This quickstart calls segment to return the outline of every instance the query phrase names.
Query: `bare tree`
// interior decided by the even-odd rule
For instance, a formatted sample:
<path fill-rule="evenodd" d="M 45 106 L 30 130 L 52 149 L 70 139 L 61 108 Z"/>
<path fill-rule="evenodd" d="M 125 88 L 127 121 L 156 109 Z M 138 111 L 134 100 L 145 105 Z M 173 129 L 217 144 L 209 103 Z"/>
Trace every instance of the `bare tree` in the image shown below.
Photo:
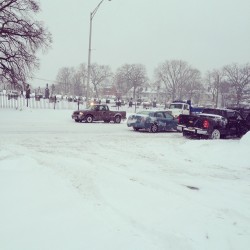
<path fill-rule="evenodd" d="M 234 90 L 235 98 L 235 103 L 238 107 L 240 103 L 240 102 L 244 100 L 244 92 L 249 88 L 250 82 L 250 68 L 249 64 L 241 65 L 241 66 L 237 64 L 231 64 L 233 65 L 228 65 L 224 67 L 224 72 L 226 79 L 226 80 Z"/>
<path fill-rule="evenodd" d="M 148 78 L 146 73 L 146 69 L 144 65 L 140 64 L 125 64 L 117 70 L 115 77 L 115 83 L 117 88 L 121 93 L 126 94 L 131 88 L 133 91 L 133 97 L 135 100 L 136 95 L 136 91 L 137 91 L 148 82 Z"/>
<path fill-rule="evenodd" d="M 65 94 L 69 94 L 71 90 L 72 82 L 72 74 L 74 71 L 74 69 L 72 68 L 64 67 L 60 69 L 57 75 L 58 89 L 61 93 Z"/>
<path fill-rule="evenodd" d="M 186 97 L 188 100 L 192 100 L 194 103 L 199 104 L 203 96 L 205 89 L 203 84 L 199 81 L 192 81 L 194 82 L 190 82 L 185 88 L 186 92 Z"/>
<path fill-rule="evenodd" d="M 97 98 L 99 98 L 99 88 L 102 83 L 103 83 L 112 76 L 112 73 L 110 67 L 105 65 L 99 65 L 95 63 L 91 65 L 91 81 L 93 85 L 95 94 L 96 99 Z"/>
<path fill-rule="evenodd" d="M 190 68 L 187 70 L 186 74 L 184 77 L 184 83 L 182 86 L 181 96 L 183 97 L 184 96 L 188 99 L 195 99 L 196 103 L 199 103 L 200 98 L 202 94 L 204 91 L 204 87 L 201 80 L 201 74 L 199 70 Z"/>
<path fill-rule="evenodd" d="M 208 87 L 208 91 L 212 94 L 212 100 L 215 105 L 215 107 L 218 107 L 219 95 L 219 94 L 223 95 L 222 93 L 224 80 L 223 77 L 223 71 L 218 70 L 214 69 L 213 71 L 208 71 L 205 78 L 205 81 Z"/>
<path fill-rule="evenodd" d="M 87 68 L 86 64 L 80 64 L 80 65 L 77 70 L 77 74 L 79 75 L 80 79 L 80 84 L 81 84 L 80 88 L 82 88 L 81 91 L 79 89 L 79 92 L 83 93 L 81 94 L 86 96 L 86 88 L 87 72 Z"/>
<path fill-rule="evenodd" d="M 42 22 L 39 22 L 34 19 L 34 15 L 40 11 L 40 7 L 38 2 L 34 0 L 0 0 L 0 76 L 1 76 L 14 85 L 19 84 L 25 84 L 28 77 L 32 75 L 32 71 L 39 66 L 38 60 L 35 53 L 40 49 L 47 50 L 52 42 L 51 35 L 44 26 Z"/>
<path fill-rule="evenodd" d="M 70 92 L 75 96 L 82 96 L 83 94 L 83 89 L 81 81 L 81 76 L 80 72 L 77 72 L 74 68 L 70 69 L 72 70 L 71 75 L 71 90 Z"/>
<path fill-rule="evenodd" d="M 186 62 L 179 60 L 172 60 L 170 61 L 166 61 L 158 66 L 155 71 L 156 78 L 159 83 L 163 83 L 166 89 L 166 92 L 171 96 L 172 100 L 179 99 L 183 99 L 184 96 L 186 91 L 186 87 L 189 86 L 189 90 L 191 88 L 192 84 L 192 83 L 196 83 L 200 82 L 200 72 L 196 69 L 191 68 Z"/>
<path fill-rule="evenodd" d="M 129 75 L 130 65 L 126 64 L 119 68 L 118 68 L 114 77 L 114 82 L 117 92 L 122 93 L 122 95 L 126 95 L 130 89 L 131 87 L 129 83 L 128 77 Z"/>

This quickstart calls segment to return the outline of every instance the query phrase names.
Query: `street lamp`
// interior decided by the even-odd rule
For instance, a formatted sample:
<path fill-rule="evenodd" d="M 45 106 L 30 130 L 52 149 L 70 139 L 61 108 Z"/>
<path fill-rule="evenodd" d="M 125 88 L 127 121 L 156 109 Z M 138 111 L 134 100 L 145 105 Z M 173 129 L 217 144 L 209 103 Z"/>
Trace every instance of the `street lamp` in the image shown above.
<path fill-rule="evenodd" d="M 91 48 L 92 32 L 92 21 L 94 17 L 100 6 L 104 0 L 102 0 L 96 7 L 91 13 L 90 11 L 90 24 L 89 37 L 89 41 L 88 58 L 88 63 L 87 78 L 86 95 L 86 106 L 87 106 L 89 95 L 89 86 L 90 78 L 91 62 Z M 112 0 L 108 0 L 110 1 Z"/>

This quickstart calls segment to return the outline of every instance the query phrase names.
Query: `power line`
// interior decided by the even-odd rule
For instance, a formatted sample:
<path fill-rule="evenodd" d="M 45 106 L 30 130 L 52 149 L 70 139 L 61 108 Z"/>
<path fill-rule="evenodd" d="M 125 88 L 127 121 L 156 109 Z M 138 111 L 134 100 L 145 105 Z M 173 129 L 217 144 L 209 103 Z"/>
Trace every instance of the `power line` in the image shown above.
<path fill-rule="evenodd" d="M 29 78 L 34 79 L 48 82 L 61 83 L 61 82 L 54 80 L 50 80 L 42 78 L 32 77 Z"/>

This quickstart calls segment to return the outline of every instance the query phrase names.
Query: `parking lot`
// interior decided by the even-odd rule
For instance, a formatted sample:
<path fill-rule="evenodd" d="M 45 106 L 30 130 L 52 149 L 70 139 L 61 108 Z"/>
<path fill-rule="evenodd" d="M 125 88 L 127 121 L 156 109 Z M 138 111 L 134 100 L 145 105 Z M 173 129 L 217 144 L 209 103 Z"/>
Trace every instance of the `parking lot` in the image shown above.
<path fill-rule="evenodd" d="M 178 132 L 155 133 L 136 132 L 126 126 L 126 120 L 119 124 L 91 123 L 75 123 L 71 118 L 72 110 L 26 109 L 21 110 L 9 109 L 0 109 L 1 119 L 0 129 L 1 133 L 0 150 L 0 194 L 2 198 L 0 209 L 1 228 L 0 233 L 0 249 L 9 249 L 33 249 L 40 244 L 42 249 L 65 249 L 71 244 L 71 249 L 118 249 L 153 249 L 157 250 L 170 249 L 217 249 L 221 250 L 236 249 L 247 250 L 249 246 L 250 223 L 249 162 L 246 156 L 249 152 L 249 133 L 240 140 L 187 140 Z M 25 247 L 27 240 L 31 245 Z M 38 238 L 43 234 L 43 239 Z M 56 246 L 51 243 L 56 241 Z M 19 228 L 23 228 L 21 234 Z"/>

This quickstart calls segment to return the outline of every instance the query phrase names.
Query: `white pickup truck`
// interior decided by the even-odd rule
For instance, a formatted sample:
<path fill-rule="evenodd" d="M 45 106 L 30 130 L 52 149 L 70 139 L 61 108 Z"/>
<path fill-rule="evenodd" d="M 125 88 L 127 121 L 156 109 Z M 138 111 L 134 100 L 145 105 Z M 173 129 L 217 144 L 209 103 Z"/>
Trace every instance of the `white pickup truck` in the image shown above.
<path fill-rule="evenodd" d="M 203 108 L 195 108 L 191 106 L 191 101 L 189 100 L 187 101 L 175 101 L 171 103 L 168 109 L 172 114 L 175 118 L 179 116 L 180 114 L 184 114 L 188 115 L 196 113 L 198 113 L 202 112 Z"/>

